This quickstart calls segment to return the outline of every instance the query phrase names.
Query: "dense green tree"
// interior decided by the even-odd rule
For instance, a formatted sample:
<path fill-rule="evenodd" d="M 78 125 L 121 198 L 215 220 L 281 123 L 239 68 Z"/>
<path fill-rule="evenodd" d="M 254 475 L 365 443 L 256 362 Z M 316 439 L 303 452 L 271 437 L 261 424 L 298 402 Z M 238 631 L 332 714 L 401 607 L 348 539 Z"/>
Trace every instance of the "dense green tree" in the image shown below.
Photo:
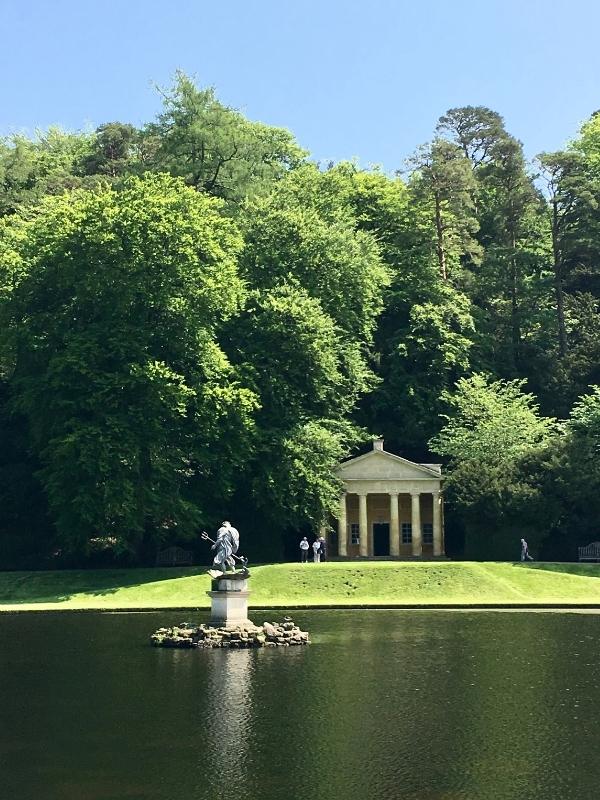
<path fill-rule="evenodd" d="M 577 138 L 572 144 L 573 149 L 582 154 L 585 159 L 589 175 L 596 177 L 600 176 L 600 111 L 596 111 L 591 115 L 590 119 L 583 124 Z"/>
<path fill-rule="evenodd" d="M 536 483 L 540 501 L 534 510 L 537 514 L 539 527 L 543 529 L 545 535 L 541 555 L 544 560 L 573 560 L 577 558 L 577 548 L 597 539 L 598 519 L 600 512 L 600 471 L 598 467 L 598 451 L 600 447 L 600 386 L 591 386 L 586 394 L 578 399 L 564 425 L 562 435 L 553 438 L 546 448 L 526 459 L 523 466 L 529 475 L 531 481 Z"/>
<path fill-rule="evenodd" d="M 230 324 L 225 348 L 241 376 L 260 399 L 261 407 L 256 416 L 255 456 L 247 464 L 248 485 L 252 487 L 253 505 L 261 510 L 271 527 L 275 523 L 300 525 L 303 520 L 318 526 L 327 511 L 334 509 L 340 491 L 334 468 L 356 443 L 367 436 L 348 419 L 360 395 L 369 389 L 374 379 L 368 363 L 377 317 L 382 307 L 382 293 L 388 277 L 372 234 L 358 230 L 346 193 L 332 190 L 331 177 L 308 165 L 293 172 L 266 197 L 248 202 L 243 210 L 245 245 L 240 263 L 242 276 L 254 289 L 243 312 Z"/>
<path fill-rule="evenodd" d="M 382 383 L 368 400 L 371 410 L 371 425 L 389 440 L 390 444 L 415 458 L 425 458 L 427 440 L 439 427 L 439 414 L 444 410 L 444 392 L 463 375 L 469 372 L 473 330 L 473 320 L 468 299 L 448 285 L 433 284 L 425 297 L 409 296 L 403 310 L 396 318 L 397 327 L 393 336 L 385 342 L 385 351 L 381 360 Z"/>
<path fill-rule="evenodd" d="M 157 121 L 146 126 L 143 137 L 144 147 L 148 154 L 148 167 L 156 171 L 164 171 L 183 178 L 190 185 L 214 195 L 238 202 L 249 195 L 268 191 L 272 181 L 279 179 L 292 167 L 296 166 L 306 155 L 287 130 L 249 121 L 240 113 L 223 105 L 217 98 L 212 88 L 198 89 L 190 78 L 179 72 L 171 89 L 162 92 L 164 107 Z"/>
<path fill-rule="evenodd" d="M 7 382 L 0 380 L 0 562 L 4 569 L 29 567 L 33 568 L 49 564 L 51 555 L 57 549 L 56 533 L 49 514 L 47 500 L 38 476 L 41 466 L 29 439 L 27 421 L 21 416 L 10 412 L 10 391 Z"/>
<path fill-rule="evenodd" d="M 565 440 L 566 468 L 562 472 L 562 477 L 569 489 L 569 494 L 573 508 L 579 507 L 578 519 L 587 518 L 587 528 L 597 531 L 597 522 L 600 511 L 600 466 L 598 460 L 600 449 L 600 386 L 589 386 L 589 392 L 578 399 L 573 408 L 565 426 L 566 435 Z"/>
<path fill-rule="evenodd" d="M 525 381 L 493 381 L 480 374 L 458 380 L 455 392 L 445 395 L 449 410 L 443 427 L 430 443 L 431 450 L 448 459 L 446 488 L 451 502 L 470 524 L 474 536 L 481 539 L 486 529 L 491 536 L 515 538 L 514 529 L 531 523 L 530 511 L 539 507 L 539 483 L 525 465 L 534 461 L 534 456 L 542 455 L 558 434 L 556 422 L 551 418 L 541 416 L 534 396 L 523 391 Z M 485 552 L 486 543 L 471 544 L 474 552 Z M 540 530 L 534 526 L 532 530 L 539 536 Z M 503 552 L 503 557 L 508 556 L 508 550 Z M 490 542 L 489 553 L 494 552 Z"/>
<path fill-rule="evenodd" d="M 310 522 L 316 529 L 327 511 L 333 511 L 339 496 L 339 482 L 335 474 L 338 463 L 364 435 L 345 419 L 356 394 L 345 373 L 346 364 L 343 336 L 330 316 L 324 312 L 319 301 L 309 295 L 304 289 L 283 284 L 270 290 L 253 292 L 243 312 L 231 322 L 226 348 L 245 383 L 260 400 L 260 408 L 255 416 L 256 428 L 253 457 L 245 466 L 242 484 L 251 490 L 253 506 L 273 524 L 301 526 Z"/>
<path fill-rule="evenodd" d="M 12 220 L 5 250 L 11 251 L 0 313 L 8 332 L 5 355 L 13 411 L 26 417 L 29 435 L 42 464 L 41 478 L 61 541 L 67 549 L 85 551 L 93 537 L 110 536 L 118 549 L 136 550 L 146 558 L 155 544 L 167 535 L 190 536 L 198 523 L 211 515 L 209 503 L 231 492 L 234 472 L 244 454 L 256 400 L 252 392 L 241 387 L 216 339 L 219 327 L 240 307 L 245 292 L 235 264 L 241 244 L 238 234 L 220 212 L 220 204 L 163 175 L 129 180 L 120 192 L 109 188 L 43 200 L 35 214 Z M 200 483 L 200 492 L 190 496 L 188 485 Z"/>
<path fill-rule="evenodd" d="M 477 323 L 476 346 L 472 356 L 478 366 L 503 377 L 525 374 L 525 365 L 539 354 L 531 344 L 540 323 L 539 312 L 547 307 L 548 282 L 543 268 L 547 232 L 543 217 L 543 202 L 525 162 L 521 143 L 509 134 L 500 115 L 488 108 L 469 106 L 451 109 L 441 117 L 436 131 L 461 149 L 471 164 L 475 182 L 472 195 L 479 227 L 476 236 L 483 253 L 481 264 L 476 263 L 465 286 L 474 304 Z"/>
<path fill-rule="evenodd" d="M 79 170 L 88 175 L 102 175 L 113 179 L 139 170 L 141 166 L 141 134 L 133 125 L 117 122 L 112 122 L 100 125 L 91 139 L 88 152 L 84 154 L 79 163 Z"/>
<path fill-rule="evenodd" d="M 586 215 L 581 213 L 582 207 L 591 206 L 595 211 L 596 201 L 586 179 L 585 168 L 581 156 L 574 152 L 543 153 L 539 158 L 542 176 L 545 182 L 548 198 L 548 210 L 551 239 L 551 267 L 553 271 L 556 314 L 556 325 L 559 357 L 564 358 L 568 350 L 568 343 L 565 310 L 565 283 L 569 270 L 577 259 L 577 252 L 585 233 L 581 223 Z"/>
<path fill-rule="evenodd" d="M 481 256 L 481 251 L 475 236 L 479 226 L 475 214 L 475 183 L 470 163 L 459 146 L 440 138 L 419 149 L 411 161 L 414 171 L 412 177 L 412 190 L 430 211 L 435 234 L 436 252 L 440 274 L 443 280 L 451 279 L 456 286 L 460 279 L 460 267 L 464 262 L 479 263 Z"/>
<path fill-rule="evenodd" d="M 47 131 L 38 131 L 35 137 L 31 139 L 23 135 L 14 135 L 0 141 L 0 216 L 14 213 L 24 207 L 35 205 L 47 194 L 55 195 L 86 184 L 86 180 L 79 174 L 78 165 L 90 152 L 92 137 L 87 134 L 65 132 L 54 126 Z"/>
<path fill-rule="evenodd" d="M 390 280 L 384 294 L 384 306 L 378 320 L 371 363 L 379 379 L 373 391 L 363 396 L 357 418 L 365 427 L 385 437 L 389 446 L 417 459 L 426 458 L 425 445 L 428 439 L 439 428 L 438 415 L 442 411 L 441 394 L 468 370 L 473 326 L 468 298 L 441 277 L 436 251 L 434 222 L 429 201 L 424 202 L 420 191 L 414 191 L 398 177 L 391 179 L 378 171 L 364 172 L 350 164 L 340 164 L 320 177 L 319 204 L 331 208 L 334 203 L 331 198 L 345 197 L 359 230 L 367 231 L 377 240 Z"/>
<path fill-rule="evenodd" d="M 371 343 L 378 315 L 382 309 L 382 287 L 387 281 L 387 273 L 380 260 L 376 242 L 370 234 L 359 231 L 349 214 L 351 210 L 338 199 L 338 209 L 323 211 L 322 202 L 318 197 L 319 188 L 326 182 L 314 167 L 306 167 L 293 174 L 270 196 L 252 203 L 247 210 L 246 241 L 242 261 L 243 274 L 252 285 L 264 289 L 284 283 L 296 283 L 321 302 L 322 307 L 345 333 L 348 343 Z M 318 196 L 311 202 L 314 193 Z"/>
<path fill-rule="evenodd" d="M 449 139 L 459 146 L 465 157 L 471 161 L 474 168 L 484 165 L 494 159 L 493 152 L 499 141 L 506 136 L 503 119 L 498 113 L 484 106 L 464 106 L 450 109 L 440 117 L 435 132 L 441 137 Z"/>
<path fill-rule="evenodd" d="M 390 448 L 417 460 L 428 460 L 427 441 L 450 462 L 448 493 L 456 518 L 467 523 L 471 553 L 506 555 L 505 545 L 523 524 L 529 532 L 552 531 L 547 552 L 571 553 L 597 512 L 583 478 L 594 452 L 593 422 L 600 368 L 600 114 L 593 115 L 563 152 L 540 155 L 536 177 L 499 113 L 481 105 L 452 108 L 440 118 L 431 143 L 417 151 L 406 180 L 345 162 L 320 171 L 286 130 L 252 122 L 179 72 L 155 121 L 142 127 L 111 121 L 86 134 L 50 130 L 0 141 L 0 477 L 0 543 L 6 560 L 34 553 L 41 560 L 58 546 L 83 553 L 94 538 L 111 539 L 121 551 L 146 553 L 163 538 L 183 538 L 236 504 L 258 553 L 261 529 L 271 548 L 285 527 L 317 526 L 337 499 L 336 464 L 371 434 L 384 435 Z M 563 435 L 538 410 L 532 391 L 546 415 L 568 419 Z"/>
<path fill-rule="evenodd" d="M 600 283 L 598 269 L 600 258 L 600 174 L 598 170 L 597 114 L 582 126 L 579 136 L 563 151 L 539 156 L 540 176 L 545 196 L 545 211 L 543 260 L 547 294 L 539 306 L 542 310 L 533 340 L 537 350 L 530 362 L 531 384 L 548 410 L 563 417 L 567 417 L 574 400 L 586 390 L 587 385 L 598 382 L 598 351 Z"/>
<path fill-rule="evenodd" d="M 501 375 L 523 375 L 524 358 L 529 357 L 527 340 L 539 321 L 538 309 L 543 306 L 547 287 L 543 270 L 544 242 L 543 208 L 541 199 L 527 170 L 521 144 L 506 134 L 492 146 L 489 161 L 480 167 L 477 174 L 478 182 L 480 232 L 479 239 L 485 254 L 474 284 L 473 300 L 483 313 L 481 336 L 498 344 L 489 367 Z"/>

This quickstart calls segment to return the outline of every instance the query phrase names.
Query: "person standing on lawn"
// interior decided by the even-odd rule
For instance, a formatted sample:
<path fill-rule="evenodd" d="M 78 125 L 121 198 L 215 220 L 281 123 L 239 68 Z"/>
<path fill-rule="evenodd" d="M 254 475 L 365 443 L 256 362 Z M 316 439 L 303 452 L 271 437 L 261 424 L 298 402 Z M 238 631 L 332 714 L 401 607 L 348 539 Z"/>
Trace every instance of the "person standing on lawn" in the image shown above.
<path fill-rule="evenodd" d="M 326 561 L 327 551 L 327 546 L 326 539 L 322 536 L 319 537 L 320 547 L 320 558 L 321 562 L 322 562 Z"/>
<path fill-rule="evenodd" d="M 299 546 L 300 548 L 300 558 L 302 564 L 307 562 L 308 553 L 310 545 L 306 536 L 304 536 L 300 542 Z"/>
<path fill-rule="evenodd" d="M 318 536 L 312 544 L 313 552 L 313 557 L 314 563 L 320 563 L 321 547 L 321 542 Z"/>

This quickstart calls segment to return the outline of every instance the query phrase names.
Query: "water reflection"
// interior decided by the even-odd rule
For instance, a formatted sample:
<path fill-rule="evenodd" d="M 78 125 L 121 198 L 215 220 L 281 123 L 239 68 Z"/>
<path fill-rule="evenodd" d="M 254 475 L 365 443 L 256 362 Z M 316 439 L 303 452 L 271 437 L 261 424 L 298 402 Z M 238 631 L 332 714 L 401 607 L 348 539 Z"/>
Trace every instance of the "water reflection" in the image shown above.
<path fill-rule="evenodd" d="M 251 735 L 252 701 L 251 684 L 253 668 L 256 654 L 249 650 L 222 651 L 199 654 L 206 657 L 206 666 L 208 674 L 206 714 L 198 719 L 199 738 L 204 741 L 206 750 L 205 756 L 214 774 L 224 781 L 229 791 L 242 793 L 244 789 L 249 740 Z"/>
<path fill-rule="evenodd" d="M 332 611 L 297 614 L 297 622 L 312 633 L 313 647 L 255 651 L 186 651 L 151 649 L 146 643 L 149 631 L 175 621 L 172 613 L 110 616 L 73 614 L 0 616 L 0 763 L 0 800 L 217 800 L 235 795 L 248 800 L 331 800 L 597 800 L 595 765 L 599 750 L 596 710 L 600 696 L 600 671 L 597 654 L 600 632 L 599 614 L 533 614 L 378 611 Z"/>

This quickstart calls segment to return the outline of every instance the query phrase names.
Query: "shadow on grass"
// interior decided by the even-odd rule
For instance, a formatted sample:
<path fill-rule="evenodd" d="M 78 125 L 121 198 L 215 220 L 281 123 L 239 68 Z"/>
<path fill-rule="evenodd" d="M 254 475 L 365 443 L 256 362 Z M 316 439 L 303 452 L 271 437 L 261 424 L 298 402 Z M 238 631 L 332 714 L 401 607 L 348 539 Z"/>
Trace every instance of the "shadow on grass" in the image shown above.
<path fill-rule="evenodd" d="M 600 563 L 581 563 L 567 562 L 563 563 L 557 562 L 521 563 L 517 562 L 512 566 L 522 569 L 543 571 L 548 572 L 568 574 L 589 577 L 600 578 Z"/>
<path fill-rule="evenodd" d="M 102 597 L 114 594 L 121 589 L 141 586 L 145 584 L 188 577 L 201 576 L 206 574 L 206 567 L 112 569 L 102 570 L 76 570 L 33 572 L 12 572 L 0 573 L 0 604 L 58 603 L 69 601 L 74 595 L 84 594 L 96 597 Z"/>

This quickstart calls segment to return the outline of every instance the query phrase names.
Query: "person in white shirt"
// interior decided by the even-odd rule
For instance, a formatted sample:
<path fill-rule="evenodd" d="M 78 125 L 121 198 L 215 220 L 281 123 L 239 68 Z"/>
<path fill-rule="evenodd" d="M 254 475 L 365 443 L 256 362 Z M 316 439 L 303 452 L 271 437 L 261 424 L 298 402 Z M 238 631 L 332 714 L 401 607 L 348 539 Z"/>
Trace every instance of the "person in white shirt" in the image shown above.
<path fill-rule="evenodd" d="M 306 563 L 308 555 L 309 548 L 310 546 L 306 536 L 300 541 L 299 548 L 300 546 L 301 563 Z"/>
<path fill-rule="evenodd" d="M 321 543 L 319 538 L 316 538 L 312 545 L 313 551 L 314 556 L 313 557 L 314 563 L 320 563 L 320 555 Z"/>

